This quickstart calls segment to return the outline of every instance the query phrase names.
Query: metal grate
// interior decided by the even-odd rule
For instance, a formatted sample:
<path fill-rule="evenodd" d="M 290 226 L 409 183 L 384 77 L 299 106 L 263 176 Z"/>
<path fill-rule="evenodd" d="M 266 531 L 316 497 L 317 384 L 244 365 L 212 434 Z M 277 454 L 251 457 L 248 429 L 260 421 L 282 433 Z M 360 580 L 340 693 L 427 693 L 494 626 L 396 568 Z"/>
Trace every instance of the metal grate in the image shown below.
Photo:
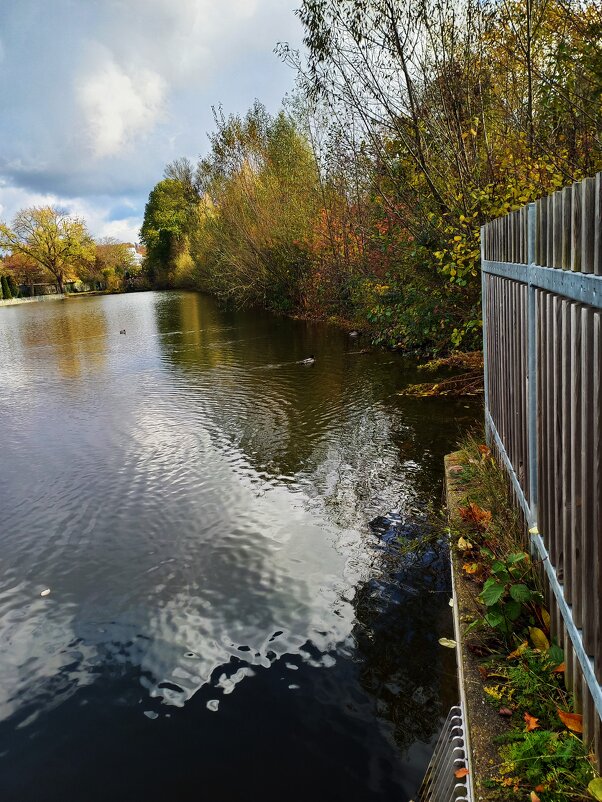
<path fill-rule="evenodd" d="M 462 707 L 458 705 L 451 708 L 436 745 L 435 749 L 415 802 L 473 802 L 472 787 L 470 774 L 458 779 L 454 773 L 460 769 L 469 769 L 466 747 L 465 728 Z"/>

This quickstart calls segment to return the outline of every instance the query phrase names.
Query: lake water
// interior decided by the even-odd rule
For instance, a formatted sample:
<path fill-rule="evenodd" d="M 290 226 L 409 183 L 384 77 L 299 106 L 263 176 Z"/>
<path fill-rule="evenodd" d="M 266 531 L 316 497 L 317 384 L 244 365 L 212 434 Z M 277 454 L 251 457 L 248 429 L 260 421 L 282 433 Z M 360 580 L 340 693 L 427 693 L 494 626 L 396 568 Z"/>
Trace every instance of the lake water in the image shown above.
<path fill-rule="evenodd" d="M 139 293 L 0 308 L 0 799 L 20 801 L 189 800 L 215 802 L 323 800 L 406 802 L 416 790 L 442 719 L 456 699 L 454 654 L 437 643 L 452 631 L 445 555 L 434 551 L 418 559 L 402 555 L 396 543 L 425 532 L 425 506 L 441 499 L 443 456 L 478 416 L 478 406 L 464 401 L 401 398 L 396 392 L 417 375 L 410 365 L 390 353 L 359 354 L 364 345 L 332 326 L 293 321 L 258 312 L 224 312 L 210 299 L 194 293 Z M 297 363 L 311 353 L 318 357 L 312 367 Z"/>

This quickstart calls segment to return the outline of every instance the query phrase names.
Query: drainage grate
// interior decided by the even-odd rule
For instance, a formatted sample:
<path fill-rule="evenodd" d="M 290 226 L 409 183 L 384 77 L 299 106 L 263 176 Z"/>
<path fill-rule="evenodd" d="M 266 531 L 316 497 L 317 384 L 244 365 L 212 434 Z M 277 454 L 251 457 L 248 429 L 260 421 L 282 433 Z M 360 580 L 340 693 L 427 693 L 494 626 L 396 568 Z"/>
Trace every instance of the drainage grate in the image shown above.
<path fill-rule="evenodd" d="M 438 739 L 435 749 L 415 802 L 473 802 L 472 787 L 470 773 L 461 778 L 456 777 L 455 771 L 469 768 L 466 745 L 464 717 L 462 709 L 460 705 L 451 708 L 441 733 Z"/>

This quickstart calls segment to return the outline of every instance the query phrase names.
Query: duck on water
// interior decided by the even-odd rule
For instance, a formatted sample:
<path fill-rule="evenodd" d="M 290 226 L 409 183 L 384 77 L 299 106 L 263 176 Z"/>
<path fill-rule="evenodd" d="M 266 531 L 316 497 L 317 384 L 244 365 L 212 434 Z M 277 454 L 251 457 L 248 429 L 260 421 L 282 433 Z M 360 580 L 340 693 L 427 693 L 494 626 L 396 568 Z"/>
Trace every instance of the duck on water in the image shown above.
<path fill-rule="evenodd" d="M 313 365 L 315 362 L 315 358 L 312 354 L 308 358 L 301 360 L 300 360 L 299 364 L 309 365 Z"/>

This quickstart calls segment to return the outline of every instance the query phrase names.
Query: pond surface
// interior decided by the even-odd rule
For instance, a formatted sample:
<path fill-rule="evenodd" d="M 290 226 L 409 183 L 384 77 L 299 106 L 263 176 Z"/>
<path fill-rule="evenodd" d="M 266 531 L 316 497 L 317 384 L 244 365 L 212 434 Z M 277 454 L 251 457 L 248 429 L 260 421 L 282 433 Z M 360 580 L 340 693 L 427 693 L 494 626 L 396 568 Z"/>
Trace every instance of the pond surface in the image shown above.
<path fill-rule="evenodd" d="M 442 718 L 456 698 L 454 654 L 437 643 L 452 631 L 445 555 L 435 550 L 418 559 L 403 555 L 397 543 L 424 533 L 426 505 L 440 500 L 443 456 L 478 416 L 478 405 L 439 399 L 403 399 L 396 392 L 415 376 L 408 364 L 388 353 L 359 354 L 364 345 L 331 326 L 280 319 L 263 312 L 224 312 L 210 299 L 194 293 L 139 293 L 0 308 L 0 636 L 0 798 L 4 801 L 206 800 L 211 802 L 325 800 L 406 802 L 417 789 Z M 311 353 L 318 357 L 312 367 L 297 363 Z"/>

